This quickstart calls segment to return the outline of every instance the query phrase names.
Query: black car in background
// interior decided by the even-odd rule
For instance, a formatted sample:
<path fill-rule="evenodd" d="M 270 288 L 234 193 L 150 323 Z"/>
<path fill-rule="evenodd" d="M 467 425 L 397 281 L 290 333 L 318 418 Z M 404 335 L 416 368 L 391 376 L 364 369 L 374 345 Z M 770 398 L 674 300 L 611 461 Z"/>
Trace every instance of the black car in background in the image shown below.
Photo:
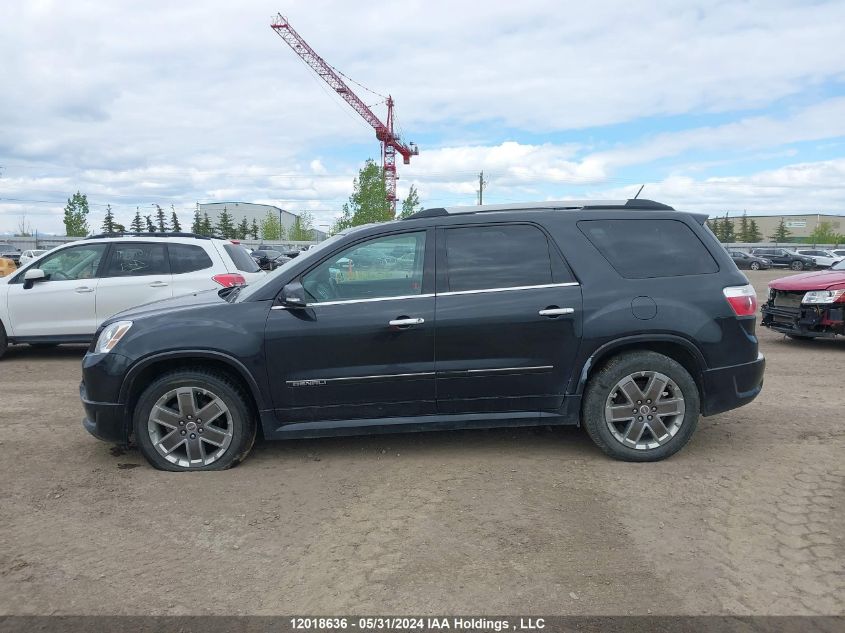
<path fill-rule="evenodd" d="M 765 258 L 756 256 L 740 251 L 728 249 L 728 251 L 732 259 L 739 269 L 748 269 L 752 270 L 769 269 L 772 267 L 772 262 Z"/>
<path fill-rule="evenodd" d="M 705 225 L 706 215 L 680 212 L 650 200 L 629 200 L 616 203 L 569 202 L 426 209 L 404 220 L 361 226 L 333 236 L 258 282 L 245 287 L 187 295 L 126 311 L 105 321 L 84 359 L 81 396 L 86 412 L 85 427 L 99 439 L 122 444 L 134 441 L 153 466 L 168 470 L 220 470 L 243 460 L 260 430 L 266 440 L 389 432 L 541 425 L 583 425 L 598 448 L 617 459 L 648 462 L 669 457 L 688 443 L 700 416 L 716 414 L 751 402 L 761 390 L 765 363 L 755 337 L 757 306 L 754 289 Z"/>
<path fill-rule="evenodd" d="M 11 244 L 7 243 L 0 243 L 0 257 L 12 260 L 18 267 L 20 264 L 21 250 Z"/>
<path fill-rule="evenodd" d="M 786 267 L 797 271 L 814 268 L 816 265 L 815 261 L 812 257 L 800 255 L 795 251 L 783 248 L 754 248 L 751 252 L 752 256 L 765 258 L 771 261 L 773 267 Z"/>
<path fill-rule="evenodd" d="M 290 260 L 291 259 L 281 252 L 273 249 L 257 249 L 252 251 L 251 255 L 260 268 L 263 270 L 271 271 L 276 269 L 277 267 Z"/>

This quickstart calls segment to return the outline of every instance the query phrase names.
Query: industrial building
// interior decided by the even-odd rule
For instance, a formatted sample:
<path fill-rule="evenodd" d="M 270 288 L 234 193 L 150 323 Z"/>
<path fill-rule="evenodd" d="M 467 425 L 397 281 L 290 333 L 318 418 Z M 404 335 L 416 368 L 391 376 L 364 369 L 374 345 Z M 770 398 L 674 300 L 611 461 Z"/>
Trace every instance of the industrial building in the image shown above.
<path fill-rule="evenodd" d="M 254 219 L 259 225 L 269 212 L 278 217 L 284 229 L 285 235 L 289 235 L 291 230 L 298 215 L 273 205 L 244 202 L 216 202 L 212 203 L 199 203 L 200 214 L 207 213 L 212 223 L 216 224 L 220 214 L 225 207 L 236 226 L 245 218 L 250 225 Z M 323 241 L 326 237 L 326 233 L 314 228 L 314 241 Z"/>
<path fill-rule="evenodd" d="M 756 223 L 764 241 L 770 241 L 783 218 L 786 227 L 790 233 L 787 242 L 806 242 L 818 225 L 825 222 L 829 224 L 833 232 L 840 233 L 845 233 L 845 215 L 824 213 L 800 213 L 798 214 L 783 215 L 765 214 L 753 215 L 749 214 L 745 216 L 748 221 L 753 219 Z M 732 216 L 727 217 L 733 222 L 735 233 L 739 231 L 742 216 Z M 724 220 L 724 216 L 713 214 L 710 219 Z"/>

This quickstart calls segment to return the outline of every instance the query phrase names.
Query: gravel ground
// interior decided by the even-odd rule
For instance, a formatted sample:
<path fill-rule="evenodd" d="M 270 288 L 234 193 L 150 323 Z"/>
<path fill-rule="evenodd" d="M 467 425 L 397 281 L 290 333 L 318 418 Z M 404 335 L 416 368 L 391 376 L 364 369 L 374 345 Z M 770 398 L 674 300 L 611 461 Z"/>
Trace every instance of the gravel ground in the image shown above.
<path fill-rule="evenodd" d="M 531 429 L 457 432 L 262 443 L 241 467 L 221 473 L 173 474 L 154 471 L 135 450 L 122 454 L 89 436 L 81 427 L 82 410 L 77 393 L 81 348 L 11 348 L 0 369 L 0 614 L 281 614 L 302 613 L 739 614 L 845 614 L 845 428 L 841 379 L 845 371 L 845 339 L 798 343 L 764 329 L 759 335 L 768 363 L 764 393 L 750 406 L 703 420 L 691 443 L 675 457 L 657 464 L 621 464 L 602 455 L 578 429 Z M 762 297 L 768 281 L 784 273 L 759 272 L 749 275 Z"/>

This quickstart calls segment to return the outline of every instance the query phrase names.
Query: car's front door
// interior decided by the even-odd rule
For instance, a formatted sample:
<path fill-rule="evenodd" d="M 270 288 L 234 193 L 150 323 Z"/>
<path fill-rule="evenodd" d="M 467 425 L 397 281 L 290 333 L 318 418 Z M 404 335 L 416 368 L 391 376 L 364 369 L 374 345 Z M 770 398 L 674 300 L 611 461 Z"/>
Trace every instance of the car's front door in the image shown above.
<path fill-rule="evenodd" d="M 437 297 L 436 302 L 437 340 L 436 364 L 438 411 L 443 414 L 462 413 L 555 411 L 561 407 L 580 339 L 582 299 L 580 286 L 543 230 L 536 225 L 524 223 L 440 227 L 437 239 Z"/>
<path fill-rule="evenodd" d="M 102 272 L 96 295 L 96 311 L 98 323 L 121 311 L 147 303 L 172 297 L 171 275 L 165 244 L 153 242 L 121 242 L 112 243 L 108 260 Z"/>
<path fill-rule="evenodd" d="M 277 305 L 271 310 L 266 327 L 266 362 L 277 416 L 282 424 L 318 422 L 341 426 L 344 420 L 367 418 L 393 418 L 435 413 L 433 255 L 434 230 L 418 230 L 367 239 L 333 253 L 299 278 L 308 296 L 307 307 L 290 308 Z"/>
<path fill-rule="evenodd" d="M 41 337 L 83 337 L 95 334 L 97 325 L 95 307 L 95 294 L 99 282 L 98 275 L 107 244 L 82 244 L 62 249 L 48 255 L 38 264 L 38 268 L 44 271 L 45 279 L 25 284 L 23 278 L 26 271 L 22 271 L 10 285 L 7 298 L 12 332 L 16 338 Z"/>

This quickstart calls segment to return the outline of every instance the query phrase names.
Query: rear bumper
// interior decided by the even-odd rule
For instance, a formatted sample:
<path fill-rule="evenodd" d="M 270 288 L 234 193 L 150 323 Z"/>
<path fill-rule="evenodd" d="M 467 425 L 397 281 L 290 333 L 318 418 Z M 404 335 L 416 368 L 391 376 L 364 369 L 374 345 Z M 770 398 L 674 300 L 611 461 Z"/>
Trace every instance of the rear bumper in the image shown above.
<path fill-rule="evenodd" d="M 87 399 L 85 384 L 80 383 L 80 395 L 86 416 L 83 420 L 83 427 L 95 437 L 103 441 L 124 445 L 128 444 L 129 428 L 126 422 L 125 407 L 121 404 L 96 402 Z"/>
<path fill-rule="evenodd" d="M 716 414 L 746 405 L 755 399 L 762 389 L 765 366 L 765 359 L 762 354 L 758 354 L 758 358 L 751 362 L 722 368 L 707 370 L 703 373 L 703 388 L 702 413 L 706 416 Z"/>

